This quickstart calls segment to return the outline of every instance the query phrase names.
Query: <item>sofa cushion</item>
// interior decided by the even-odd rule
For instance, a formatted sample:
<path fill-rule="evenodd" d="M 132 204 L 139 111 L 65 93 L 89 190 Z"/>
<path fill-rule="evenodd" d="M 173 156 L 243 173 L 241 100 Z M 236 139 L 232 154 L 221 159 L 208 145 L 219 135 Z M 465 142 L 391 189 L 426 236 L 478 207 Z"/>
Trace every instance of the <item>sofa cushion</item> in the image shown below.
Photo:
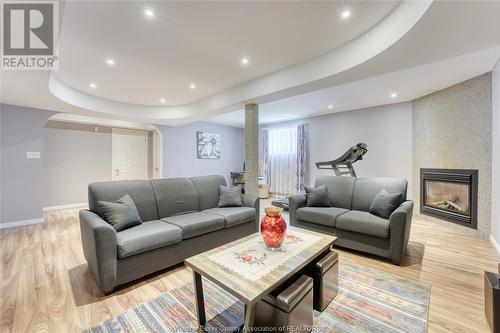
<path fill-rule="evenodd" d="M 332 207 L 332 203 L 328 196 L 327 189 L 327 185 L 322 185 L 318 187 L 305 186 L 306 206 L 311 207 Z"/>
<path fill-rule="evenodd" d="M 212 176 L 207 176 L 191 177 L 190 179 L 196 187 L 198 191 L 199 195 L 199 199 L 200 211 L 212 208 L 216 208 L 218 206 L 219 198 L 219 185 L 227 186 L 226 181 L 224 177 L 219 175 L 214 175 Z"/>
<path fill-rule="evenodd" d="M 304 221 L 317 224 L 328 226 L 335 228 L 336 222 L 337 217 L 349 211 L 346 209 L 335 207 L 304 207 L 297 210 L 297 215 L 298 219 Z"/>
<path fill-rule="evenodd" d="M 389 218 L 393 211 L 400 205 L 401 201 L 401 193 L 389 193 L 384 189 L 378 193 L 374 199 L 370 207 L 369 212 L 373 214 L 377 215 L 383 218 Z"/>
<path fill-rule="evenodd" d="M 327 185 L 328 196 L 333 206 L 336 207 L 348 209 L 351 209 L 351 202 L 353 190 L 354 183 L 356 178 L 352 177 L 330 176 L 321 176 L 316 179 L 314 186 L 318 187 L 322 185 Z"/>
<path fill-rule="evenodd" d="M 248 207 L 222 207 L 218 208 L 213 208 L 205 210 L 203 212 L 217 215 L 225 218 L 225 227 L 229 227 L 243 223 L 249 222 L 250 221 L 254 221 L 256 216 L 256 212 L 254 208 Z"/>
<path fill-rule="evenodd" d="M 380 217 L 372 214 L 368 212 L 352 210 L 341 215 L 337 218 L 336 223 L 336 228 L 338 229 L 355 232 L 382 238 L 389 238 L 389 227 L 390 223 L 389 220 Z"/>
<path fill-rule="evenodd" d="M 173 216 L 162 219 L 164 221 L 177 226 L 182 229 L 182 238 L 185 239 L 191 238 L 199 235 L 222 229 L 225 225 L 225 220 L 223 216 L 211 214 L 204 212 L 194 212 L 185 214 Z"/>
<path fill-rule="evenodd" d="M 123 258 L 155 249 L 180 242 L 182 239 L 182 231 L 179 227 L 160 221 L 150 221 L 128 229 L 121 231 L 117 233 L 118 257 Z"/>
<path fill-rule="evenodd" d="M 142 221 L 132 198 L 128 195 L 125 195 L 119 199 L 115 202 L 99 201 L 98 200 L 99 210 L 102 218 L 107 222 L 117 231 L 124 230 L 140 224 L 142 223 Z"/>
<path fill-rule="evenodd" d="M 155 195 L 151 183 L 145 180 L 123 180 L 121 181 L 112 181 L 92 183 L 88 186 L 88 191 L 89 207 L 91 211 L 99 215 L 100 215 L 98 201 L 103 201 L 114 202 L 120 198 L 127 194 L 131 196 L 136 206 L 142 221 L 147 221 L 158 220 L 158 213 Z"/>
<path fill-rule="evenodd" d="M 167 179 L 162 179 L 150 180 L 158 203 L 158 213 L 159 219 L 188 212 L 199 211 L 199 197 L 197 189 L 190 179 L 186 178 L 171 178 Z"/>
<path fill-rule="evenodd" d="M 229 186 L 219 185 L 220 195 L 219 200 L 218 207 L 242 207 L 242 189 L 241 185 L 234 186 L 228 187 Z"/>
<path fill-rule="evenodd" d="M 402 195 L 399 204 L 406 200 L 407 190 L 407 183 L 406 179 L 396 178 L 368 177 L 366 178 L 361 178 L 356 178 L 356 180 L 352 197 L 352 209 L 368 212 L 373 201 L 378 193 L 383 189 L 390 193 L 401 193 Z"/>

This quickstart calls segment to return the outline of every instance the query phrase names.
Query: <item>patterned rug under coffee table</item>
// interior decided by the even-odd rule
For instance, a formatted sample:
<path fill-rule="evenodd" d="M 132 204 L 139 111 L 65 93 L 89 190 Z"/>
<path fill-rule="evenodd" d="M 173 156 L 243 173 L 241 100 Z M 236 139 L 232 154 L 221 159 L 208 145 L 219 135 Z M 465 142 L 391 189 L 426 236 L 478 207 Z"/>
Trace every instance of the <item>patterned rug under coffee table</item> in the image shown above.
<path fill-rule="evenodd" d="M 322 313 L 314 312 L 314 332 L 427 332 L 427 327 L 430 291 L 430 286 L 373 269 L 345 260 L 340 260 L 339 293 L 333 302 Z M 187 284 L 163 295 L 129 310 L 115 318 L 106 321 L 85 331 L 102 333 L 117 332 L 196 332 L 197 322 L 194 312 L 195 304 L 192 284 Z M 208 321 L 206 327 L 211 332 L 231 332 L 242 324 L 243 305 L 233 297 L 205 279 L 204 284 L 207 317 Z"/>

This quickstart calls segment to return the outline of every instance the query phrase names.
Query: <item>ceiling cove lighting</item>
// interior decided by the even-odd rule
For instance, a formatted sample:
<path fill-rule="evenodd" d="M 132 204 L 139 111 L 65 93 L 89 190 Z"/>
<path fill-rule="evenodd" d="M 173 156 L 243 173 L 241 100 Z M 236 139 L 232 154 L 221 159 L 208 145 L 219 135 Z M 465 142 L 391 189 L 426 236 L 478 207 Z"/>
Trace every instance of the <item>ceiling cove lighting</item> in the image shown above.
<path fill-rule="evenodd" d="M 392 97 L 390 98 L 395 98 L 399 95 L 395 92 L 394 92 L 393 93 L 392 92 L 390 96 Z"/>
<path fill-rule="evenodd" d="M 92 82 L 90 84 L 89 82 L 89 87 L 93 89 L 97 88 L 97 87 L 96 83 Z"/>
<path fill-rule="evenodd" d="M 343 19 L 347 19 L 351 17 L 351 11 L 347 9 L 346 9 L 342 11 L 341 14 L 341 18 Z"/>
<path fill-rule="evenodd" d="M 328 109 L 333 109 L 333 105 L 329 104 L 331 105 L 328 105 Z"/>
<path fill-rule="evenodd" d="M 145 17 L 149 18 L 153 18 L 155 15 L 153 10 L 149 8 L 145 8 L 143 14 L 144 12 Z"/>
<path fill-rule="evenodd" d="M 196 84 L 192 83 L 190 83 L 189 86 L 190 89 L 195 89 L 196 88 Z"/>
<path fill-rule="evenodd" d="M 114 59 L 110 58 L 109 58 L 107 59 L 106 60 L 106 64 L 110 66 L 114 66 L 115 64 L 115 63 Z"/>
<path fill-rule="evenodd" d="M 246 57 L 242 57 L 240 61 L 240 63 L 244 66 L 248 65 L 249 63 L 249 59 Z"/>

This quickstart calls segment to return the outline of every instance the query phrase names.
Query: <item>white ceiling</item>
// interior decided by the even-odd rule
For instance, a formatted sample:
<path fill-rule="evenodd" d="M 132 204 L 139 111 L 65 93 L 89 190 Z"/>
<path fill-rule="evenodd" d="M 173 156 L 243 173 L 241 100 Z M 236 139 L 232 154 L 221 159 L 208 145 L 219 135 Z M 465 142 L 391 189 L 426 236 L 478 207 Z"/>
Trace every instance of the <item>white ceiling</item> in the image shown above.
<path fill-rule="evenodd" d="M 500 56 L 500 46 L 474 53 L 386 74 L 344 84 L 259 105 L 259 124 L 268 124 L 282 122 L 315 116 L 408 101 L 421 97 L 487 72 L 491 70 Z M 245 123 L 244 109 L 209 118 L 207 121 L 225 125 L 243 128 Z M 397 97 L 392 97 L 391 93 L 396 93 Z"/>
<path fill-rule="evenodd" d="M 330 88 L 320 89 L 260 105 L 259 121 L 263 124 L 280 122 L 314 116 L 412 100 L 490 71 L 500 57 L 500 1 L 492 2 L 451 2 L 441 1 L 435 3 L 411 30 L 395 44 L 370 60 L 347 72 L 333 77 Z M 208 121 L 244 128 L 244 111 L 240 110 L 211 117 Z M 338 84 L 343 76 L 349 75 L 348 83 Z M 397 99 L 390 96 L 392 92 L 398 92 Z M 328 109 L 328 105 L 332 105 L 333 109 Z"/>
<path fill-rule="evenodd" d="M 66 1 L 61 27 L 60 53 L 61 65 L 59 71 L 1 71 L 0 101 L 5 103 L 72 113 L 138 122 L 175 125 L 197 120 L 208 120 L 238 126 L 243 125 L 241 113 L 230 112 L 240 110 L 246 101 L 260 103 L 262 122 L 272 122 L 409 100 L 491 70 L 493 59 L 500 57 L 500 1 L 407 1 L 400 2 L 356 1 L 334 2 L 187 2 Z M 155 10 L 155 19 L 144 18 L 142 11 L 147 7 Z M 347 8 L 351 10 L 353 16 L 344 21 L 339 18 L 341 11 Z M 249 66 L 244 67 L 238 62 L 243 55 L 250 59 Z M 106 57 L 113 57 L 117 65 L 110 68 L 105 63 Z M 398 99 L 389 98 L 391 91 L 398 91 Z M 96 82 L 98 89 L 89 89 L 88 82 Z M 195 81 L 197 88 L 190 91 L 188 84 Z M 166 99 L 165 105 L 158 105 L 161 97 Z"/>
<path fill-rule="evenodd" d="M 59 45 L 60 69 L 53 74 L 59 81 L 85 93 L 120 102 L 144 105 L 160 105 L 160 98 L 165 98 L 167 105 L 179 105 L 191 103 L 262 76 L 321 55 L 351 41 L 365 33 L 382 20 L 398 5 L 399 1 L 296 2 L 291 1 L 265 2 L 233 2 L 167 1 L 163 2 L 115 1 L 66 1 Z M 347 8 L 356 14 L 355 21 L 347 22 L 341 19 L 341 12 Z M 154 10 L 154 18 L 146 18 L 143 13 L 145 7 Z M 244 56 L 248 57 L 250 64 L 242 67 L 239 60 Z M 113 58 L 117 65 L 110 67 L 105 62 L 108 57 Z M 89 82 L 96 82 L 97 89 L 89 88 Z M 196 83 L 197 89 L 189 89 L 189 83 Z"/>

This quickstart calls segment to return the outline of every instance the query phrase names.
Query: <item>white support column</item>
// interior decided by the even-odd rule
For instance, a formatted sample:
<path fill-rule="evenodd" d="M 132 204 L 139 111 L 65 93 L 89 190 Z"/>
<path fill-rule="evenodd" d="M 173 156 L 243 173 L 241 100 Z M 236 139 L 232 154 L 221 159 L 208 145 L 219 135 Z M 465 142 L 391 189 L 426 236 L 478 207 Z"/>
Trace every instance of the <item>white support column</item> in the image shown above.
<path fill-rule="evenodd" d="M 259 139 L 258 104 L 247 104 L 245 107 L 245 180 L 245 189 L 247 194 L 258 196 L 259 159 Z"/>

